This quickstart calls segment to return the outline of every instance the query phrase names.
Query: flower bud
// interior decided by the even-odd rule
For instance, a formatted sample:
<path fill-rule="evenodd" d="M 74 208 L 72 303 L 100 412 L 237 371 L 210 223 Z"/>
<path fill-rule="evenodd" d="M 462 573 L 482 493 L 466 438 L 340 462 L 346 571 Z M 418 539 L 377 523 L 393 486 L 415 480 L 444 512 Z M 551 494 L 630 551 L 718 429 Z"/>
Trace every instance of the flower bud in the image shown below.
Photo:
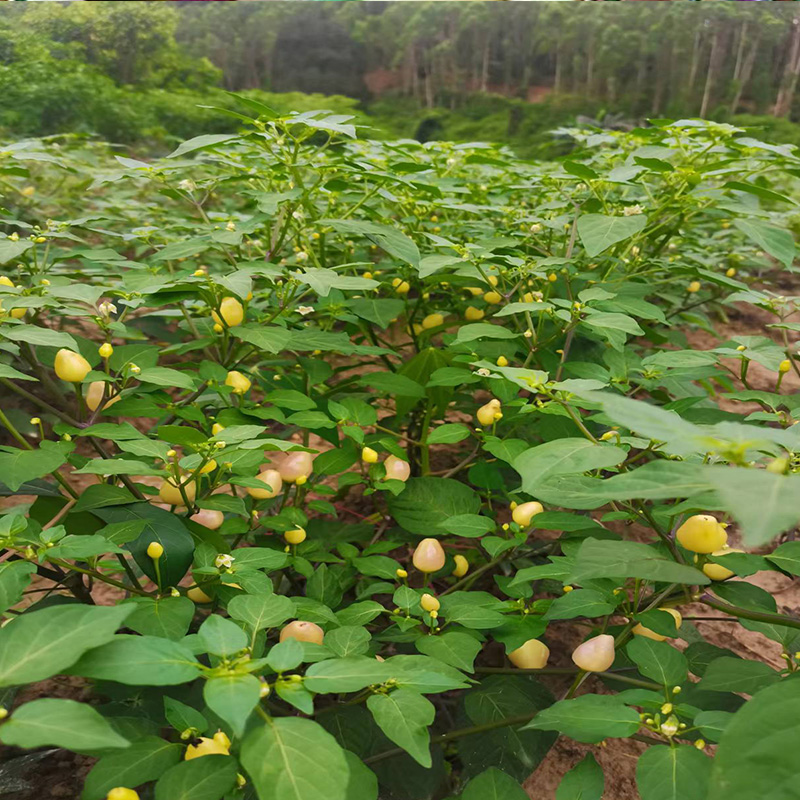
<path fill-rule="evenodd" d="M 789 359 L 785 359 L 780 362 L 778 370 L 780 374 L 784 374 L 790 371 L 791 367 L 791 362 Z"/>
<path fill-rule="evenodd" d="M 57 353 L 55 358 L 54 367 L 57 377 L 67 382 L 78 383 L 83 381 L 87 374 L 91 371 L 91 367 L 87 360 L 81 355 L 72 351 L 65 349 L 60 349 Z"/>
<path fill-rule="evenodd" d="M 487 403 L 479 408 L 476 414 L 477 419 L 481 426 L 486 427 L 490 426 L 498 419 L 502 417 L 501 404 L 498 399 L 494 398 Z"/>
<path fill-rule="evenodd" d="M 534 516 L 544 511 L 542 504 L 536 501 L 530 501 L 516 506 L 512 512 L 512 520 L 523 528 L 529 527 Z"/>
<path fill-rule="evenodd" d="M 508 654 L 509 659 L 513 665 L 521 669 L 540 669 L 546 666 L 550 653 L 549 649 L 544 643 L 537 639 L 530 639 L 521 646 Z"/>
<path fill-rule="evenodd" d="M 147 550 L 147 554 L 150 558 L 154 560 L 158 560 L 162 556 L 164 552 L 164 548 L 159 542 L 153 541 L 148 545 Z"/>
<path fill-rule="evenodd" d="M 369 447 L 364 447 L 362 450 L 361 457 L 364 462 L 370 464 L 375 464 L 378 460 L 378 454 L 373 448 Z"/>
<path fill-rule="evenodd" d="M 308 642 L 322 645 L 324 637 L 324 631 L 319 626 L 312 622 L 296 620 L 285 626 L 281 631 L 279 639 L 282 642 L 290 638 L 303 642 Z"/>
<path fill-rule="evenodd" d="M 484 301 L 492 305 L 501 303 L 502 298 L 501 294 L 495 291 L 488 291 L 483 296 Z"/>
<path fill-rule="evenodd" d="M 180 506 L 184 505 L 184 500 L 179 487 L 174 478 L 171 478 L 164 481 L 159 490 L 159 498 L 165 503 L 176 506 Z M 182 486 L 183 491 L 189 503 L 194 502 L 196 491 L 196 486 L 194 482 L 188 482 Z"/>
<path fill-rule="evenodd" d="M 607 634 L 601 634 L 584 642 L 575 649 L 572 654 L 572 661 L 581 669 L 588 672 L 603 672 L 609 669 L 615 660 L 615 654 L 614 637 Z"/>
<path fill-rule="evenodd" d="M 687 288 L 687 292 L 692 293 L 698 292 L 701 288 L 701 283 L 698 281 L 693 281 L 688 284 Z"/>
<path fill-rule="evenodd" d="M 397 577 L 397 578 L 402 580 L 407 578 L 408 577 L 408 573 L 405 569 L 399 568 L 398 568 L 395 573 Z"/>
<path fill-rule="evenodd" d="M 386 472 L 386 480 L 397 480 L 405 482 L 410 477 L 410 463 L 393 455 L 389 455 L 383 463 L 384 468 Z"/>
<path fill-rule="evenodd" d="M 466 575 L 469 569 L 469 563 L 463 555 L 458 554 L 453 557 L 455 565 L 452 575 L 455 577 L 460 578 Z"/>
<path fill-rule="evenodd" d="M 224 523 L 224 515 L 220 510 L 206 509 L 202 509 L 190 517 L 191 520 L 212 530 L 218 529 Z"/>
<path fill-rule="evenodd" d="M 410 284 L 406 281 L 401 281 L 397 279 L 393 280 L 393 285 L 397 294 L 402 295 L 407 294 L 410 290 Z"/>
<path fill-rule="evenodd" d="M 734 572 L 718 563 L 709 562 L 703 565 L 703 573 L 712 580 L 717 581 L 723 581 L 735 575 Z M 713 556 L 723 556 L 729 553 L 740 553 L 744 551 L 725 547 L 710 554 Z"/>
<path fill-rule="evenodd" d="M 218 423 L 214 423 L 212 426 L 212 435 L 216 436 L 217 435 L 224 430 L 224 426 Z"/>
<path fill-rule="evenodd" d="M 217 468 L 217 462 L 213 459 L 209 459 L 197 472 L 202 475 L 207 474 L 211 472 Z M 221 449 L 220 446 L 224 447 L 225 443 L 223 442 L 217 442 L 216 446 Z"/>
<path fill-rule="evenodd" d="M 727 542 L 727 532 L 712 515 L 694 515 L 684 522 L 677 530 L 676 535 L 677 541 L 686 549 L 693 552 L 707 554 L 723 548 Z"/>
<path fill-rule="evenodd" d="M 437 571 L 443 567 L 445 563 L 445 553 L 439 541 L 433 538 L 425 538 L 417 546 L 412 557 L 412 561 L 416 569 L 425 573 L 432 573 Z"/>
<path fill-rule="evenodd" d="M 508 359 L 504 356 L 502 355 L 497 358 L 496 363 L 497 366 L 504 367 L 508 365 Z"/>
<path fill-rule="evenodd" d="M 433 313 L 428 315 L 423 319 L 421 324 L 423 329 L 429 329 L 438 327 L 444 324 L 444 318 L 442 314 L 438 313 Z"/>
<path fill-rule="evenodd" d="M 195 603 L 198 604 L 207 604 L 212 602 L 213 598 L 207 594 L 204 590 L 199 587 L 195 587 L 187 590 L 187 597 Z"/>
<path fill-rule="evenodd" d="M 245 375 L 238 371 L 234 370 L 228 372 L 224 384 L 232 388 L 234 394 L 243 395 L 251 388 L 251 382 Z"/>
<path fill-rule="evenodd" d="M 298 528 L 286 531 L 284 534 L 284 538 L 287 543 L 293 545 L 297 545 L 303 542 L 307 537 L 306 531 L 302 528 L 298 527 Z"/>
<path fill-rule="evenodd" d="M 646 627 L 639 622 L 632 630 L 632 634 L 646 637 L 656 641 L 663 641 L 669 638 Z M 661 608 L 660 610 L 668 613 L 674 617 L 676 629 L 680 629 L 682 622 L 681 614 L 675 609 L 671 608 Z"/>
<path fill-rule="evenodd" d="M 298 478 L 302 477 L 307 479 L 313 470 L 313 458 L 310 452 L 295 452 L 287 455 L 279 466 L 278 470 L 283 481 L 290 483 L 296 482 Z"/>
<path fill-rule="evenodd" d="M 101 357 L 105 359 L 109 358 L 113 354 L 114 350 L 110 343 L 105 343 L 99 347 L 98 352 Z"/>
<path fill-rule="evenodd" d="M 235 559 L 232 555 L 228 554 L 220 553 L 215 558 L 214 565 L 218 570 L 225 569 L 231 569 L 232 566 Z"/>
<path fill-rule="evenodd" d="M 438 599 L 429 593 L 422 594 L 420 601 L 420 605 L 423 610 L 429 612 L 438 611 L 440 607 L 440 603 Z"/>
<path fill-rule="evenodd" d="M 226 297 L 221 301 L 219 313 L 212 311 L 212 318 L 218 325 L 223 323 L 228 327 L 234 327 L 240 325 L 244 318 L 244 310 L 239 300 L 233 297 Z"/>

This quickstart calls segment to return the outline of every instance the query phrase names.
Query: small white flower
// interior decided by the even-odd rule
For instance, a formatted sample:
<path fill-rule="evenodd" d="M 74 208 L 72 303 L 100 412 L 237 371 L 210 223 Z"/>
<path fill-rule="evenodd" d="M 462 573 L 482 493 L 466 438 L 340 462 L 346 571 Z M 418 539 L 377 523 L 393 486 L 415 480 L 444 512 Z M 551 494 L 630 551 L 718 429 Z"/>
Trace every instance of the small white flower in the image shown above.
<path fill-rule="evenodd" d="M 234 561 L 234 557 L 228 554 L 218 554 L 215 560 L 214 564 L 217 569 L 223 569 L 221 568 L 230 569 Z"/>
<path fill-rule="evenodd" d="M 482 377 L 486 377 L 490 376 L 491 373 L 489 369 L 483 368 L 481 368 L 477 370 L 476 374 Z"/>
<path fill-rule="evenodd" d="M 661 733 L 670 738 L 676 734 L 679 728 L 679 724 L 678 720 L 674 715 L 670 715 L 666 721 L 661 724 L 660 729 Z"/>
<path fill-rule="evenodd" d="M 446 161 L 446 165 L 449 167 L 453 166 L 457 163 L 455 158 L 450 157 Z"/>
<path fill-rule="evenodd" d="M 296 255 L 296 260 L 302 262 L 307 261 L 309 256 L 307 252 L 300 250 Z"/>
<path fill-rule="evenodd" d="M 641 205 L 637 204 L 625 207 L 623 210 L 623 215 L 627 217 L 628 216 L 638 215 L 642 214 L 644 210 Z"/>
<path fill-rule="evenodd" d="M 117 314 L 117 307 L 113 303 L 106 301 L 99 304 L 98 309 L 99 313 L 104 317 L 109 317 L 113 314 Z"/>
<path fill-rule="evenodd" d="M 226 230 L 229 231 L 235 231 L 236 227 L 235 222 L 231 221 L 229 221 L 226 225 Z"/>
<path fill-rule="evenodd" d="M 530 228 L 530 232 L 534 234 L 540 233 L 542 229 L 542 225 L 539 223 L 533 223 Z"/>
<path fill-rule="evenodd" d="M 184 179 L 179 182 L 178 186 L 180 190 L 192 192 L 197 187 L 194 181 L 190 179 Z"/>
<path fill-rule="evenodd" d="M 137 365 L 133 363 L 129 365 L 129 369 L 130 373 L 135 375 L 140 373 L 141 372 L 141 368 Z"/>
<path fill-rule="evenodd" d="M 524 332 L 523 336 L 526 338 L 532 338 L 534 332 L 530 329 L 528 329 Z"/>
<path fill-rule="evenodd" d="M 300 210 L 295 210 L 292 214 L 293 219 L 298 220 L 302 220 L 304 215 L 302 211 Z"/>
<path fill-rule="evenodd" d="M 314 312 L 314 307 L 310 306 L 300 306 L 297 310 L 299 314 L 304 316 L 310 314 Z"/>

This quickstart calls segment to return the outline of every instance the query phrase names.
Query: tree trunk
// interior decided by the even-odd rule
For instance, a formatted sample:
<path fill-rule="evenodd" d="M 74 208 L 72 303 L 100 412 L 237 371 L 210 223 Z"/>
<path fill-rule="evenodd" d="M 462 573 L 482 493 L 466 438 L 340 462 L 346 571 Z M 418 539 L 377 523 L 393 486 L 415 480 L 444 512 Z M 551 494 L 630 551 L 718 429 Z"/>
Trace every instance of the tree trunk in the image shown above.
<path fill-rule="evenodd" d="M 758 52 L 760 40 L 758 34 L 753 41 L 741 67 L 739 78 L 734 97 L 731 104 L 731 113 L 736 113 L 739 107 L 743 93 L 750 81 Z"/>
<path fill-rule="evenodd" d="M 800 18 L 794 18 L 791 42 L 788 56 L 785 63 L 783 76 L 776 100 L 774 111 L 774 116 L 779 117 L 788 116 L 791 109 L 793 96 L 796 89 L 800 72 Z"/>
<path fill-rule="evenodd" d="M 489 69 L 490 49 L 490 43 L 489 34 L 487 33 L 485 38 L 482 61 L 480 91 L 482 92 L 486 92 L 488 88 Z"/>
<path fill-rule="evenodd" d="M 562 69 L 561 46 L 561 41 L 559 37 L 556 44 L 555 61 L 555 66 L 554 85 L 553 89 L 555 94 L 559 94 L 561 90 L 562 80 Z"/>
<path fill-rule="evenodd" d="M 695 35 L 692 56 L 691 64 L 687 88 L 687 95 L 690 100 L 699 67 L 699 62 L 701 38 L 701 34 L 699 30 Z"/>
<path fill-rule="evenodd" d="M 748 21 L 744 21 L 740 30 L 736 58 L 734 69 L 733 80 L 736 81 L 740 80 L 741 72 L 742 67 L 748 28 Z"/>
<path fill-rule="evenodd" d="M 710 56 L 703 97 L 699 113 L 700 118 L 705 118 L 711 101 L 711 95 L 715 76 L 720 58 L 720 53 L 721 49 L 720 44 L 721 37 L 719 31 L 715 31 L 713 35 Z"/>

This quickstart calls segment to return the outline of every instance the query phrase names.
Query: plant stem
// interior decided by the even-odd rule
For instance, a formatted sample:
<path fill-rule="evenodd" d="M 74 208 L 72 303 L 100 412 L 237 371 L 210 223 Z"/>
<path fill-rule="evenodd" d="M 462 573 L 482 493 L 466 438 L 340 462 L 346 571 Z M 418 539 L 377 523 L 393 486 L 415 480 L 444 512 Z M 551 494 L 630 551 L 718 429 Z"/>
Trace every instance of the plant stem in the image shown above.
<path fill-rule="evenodd" d="M 723 613 L 746 619 L 800 629 L 800 619 L 773 613 L 755 611 L 723 603 L 713 600 L 706 595 L 700 598 L 700 602 Z"/>

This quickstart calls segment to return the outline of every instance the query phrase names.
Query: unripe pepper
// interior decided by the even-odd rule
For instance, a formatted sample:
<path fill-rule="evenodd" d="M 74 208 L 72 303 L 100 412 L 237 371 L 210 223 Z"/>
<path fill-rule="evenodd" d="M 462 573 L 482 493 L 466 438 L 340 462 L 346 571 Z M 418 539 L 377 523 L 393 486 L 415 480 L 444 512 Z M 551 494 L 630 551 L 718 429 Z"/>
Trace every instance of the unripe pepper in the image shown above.
<path fill-rule="evenodd" d="M 239 300 L 233 297 L 225 297 L 220 304 L 220 314 L 212 310 L 212 317 L 217 324 L 221 324 L 224 322 L 227 327 L 234 327 L 240 325 L 244 318 L 244 310 L 242 305 Z"/>
<path fill-rule="evenodd" d="M 537 639 L 530 639 L 521 646 L 508 654 L 509 659 L 513 665 L 521 669 L 540 669 L 546 666 L 549 658 L 550 653 L 549 649 L 544 643 Z"/>
<path fill-rule="evenodd" d="M 281 631 L 279 639 L 282 642 L 290 638 L 303 642 L 308 642 L 322 645 L 324 637 L 324 631 L 319 626 L 312 622 L 296 620 L 285 626 Z"/>
<path fill-rule="evenodd" d="M 483 299 L 488 303 L 493 305 L 501 303 L 502 297 L 498 292 L 494 291 L 490 291 L 483 294 Z"/>
<path fill-rule="evenodd" d="M 163 546 L 157 541 L 153 541 L 148 545 L 147 550 L 147 554 L 151 559 L 156 560 L 160 559 L 164 552 Z"/>
<path fill-rule="evenodd" d="M 195 603 L 198 604 L 207 604 L 212 602 L 214 599 L 199 587 L 195 587 L 187 591 L 187 597 Z"/>
<path fill-rule="evenodd" d="M 303 542 L 307 537 L 306 531 L 302 528 L 298 527 L 298 528 L 286 531 L 284 534 L 284 538 L 287 543 L 293 545 L 297 545 Z"/>
<path fill-rule="evenodd" d="M 419 571 L 426 573 L 432 573 L 438 571 L 444 566 L 446 558 L 444 551 L 439 541 L 433 538 L 425 538 L 417 545 L 412 558 L 412 562 Z"/>
<path fill-rule="evenodd" d="M 491 426 L 495 422 L 502 418 L 501 404 L 498 399 L 494 398 L 479 408 L 476 414 L 477 420 L 481 426 L 486 427 Z"/>
<path fill-rule="evenodd" d="M 140 796 L 135 790 L 124 787 L 117 787 L 110 790 L 106 796 L 106 800 L 140 800 Z"/>
<path fill-rule="evenodd" d="M 378 460 L 378 453 L 373 448 L 369 447 L 364 447 L 362 450 L 361 457 L 364 462 L 370 464 L 375 464 Z"/>
<path fill-rule="evenodd" d="M 54 367 L 57 377 L 67 382 L 78 383 L 82 381 L 91 370 L 89 362 L 81 355 L 67 349 L 60 349 L 57 353 L 55 358 Z"/>
<path fill-rule="evenodd" d="M 512 512 L 512 520 L 523 528 L 529 527 L 533 517 L 544 511 L 542 504 L 536 501 L 530 501 L 516 506 Z"/>
<path fill-rule="evenodd" d="M 410 463 L 393 455 L 389 455 L 383 463 L 384 468 L 386 472 L 386 480 L 399 480 L 405 482 L 410 477 Z"/>
<path fill-rule="evenodd" d="M 226 385 L 232 388 L 234 394 L 244 395 L 251 387 L 251 381 L 242 373 L 233 369 L 227 373 L 225 384 Z"/>
<path fill-rule="evenodd" d="M 460 578 L 466 575 L 469 569 L 469 563 L 463 555 L 458 554 L 453 557 L 455 565 L 452 575 L 455 577 Z"/>
<path fill-rule="evenodd" d="M 247 489 L 248 494 L 255 499 L 268 499 L 274 497 L 279 494 L 282 488 L 282 479 L 280 473 L 274 469 L 267 469 L 255 476 L 255 479 L 265 483 L 265 489 L 249 487 Z"/>
<path fill-rule="evenodd" d="M 603 672 L 609 669 L 615 660 L 615 654 L 614 637 L 607 634 L 601 634 L 584 642 L 575 649 L 572 654 L 572 661 L 581 669 L 588 672 Z"/>
<path fill-rule="evenodd" d="M 472 306 L 468 306 L 465 311 L 465 318 L 469 321 L 477 321 L 483 318 L 486 313 L 481 309 L 476 308 Z"/>
<path fill-rule="evenodd" d="M 171 478 L 164 481 L 159 490 L 159 498 L 165 503 L 176 506 L 184 506 L 184 500 L 180 489 L 174 479 Z M 192 481 L 187 483 L 182 487 L 187 499 L 190 503 L 194 501 L 196 493 L 196 484 Z"/>
<path fill-rule="evenodd" d="M 220 510 L 206 509 L 202 509 L 190 517 L 191 520 L 207 528 L 214 530 L 218 529 L 224 523 L 224 515 Z"/>
<path fill-rule="evenodd" d="M 87 406 L 91 411 L 95 411 L 99 406 L 104 394 L 106 385 L 104 381 L 94 381 L 89 384 L 85 397 L 85 401 Z M 103 407 L 105 409 L 117 402 L 122 398 L 118 395 L 113 397 L 107 398 Z M 109 389 L 109 393 L 113 390 Z"/>
<path fill-rule="evenodd" d="M 230 741 L 223 731 L 218 731 L 212 738 L 202 737 L 197 745 L 188 745 L 184 758 L 188 761 L 196 758 L 209 755 L 229 755 Z"/>
<path fill-rule="evenodd" d="M 694 515 L 684 522 L 678 529 L 676 533 L 677 541 L 686 549 L 693 552 L 705 554 L 711 553 L 724 547 L 727 542 L 727 532 L 712 515 Z"/>
<path fill-rule="evenodd" d="M 663 641 L 669 637 L 660 634 L 646 627 L 639 622 L 632 630 L 632 634 L 643 636 L 658 641 Z M 682 622 L 682 616 L 676 609 L 670 608 L 663 608 L 659 610 L 667 612 L 674 618 L 676 628 L 680 629 Z"/>
<path fill-rule="evenodd" d="M 428 329 L 435 328 L 443 325 L 444 321 L 443 315 L 439 313 L 433 313 L 426 316 L 422 321 L 422 329 Z"/>
<path fill-rule="evenodd" d="M 718 563 L 709 562 L 703 565 L 703 573 L 712 580 L 717 581 L 723 581 L 735 575 L 735 573 L 729 569 Z M 730 553 L 742 553 L 742 550 L 725 547 L 710 554 L 713 556 L 723 556 Z"/>
<path fill-rule="evenodd" d="M 307 479 L 313 470 L 313 458 L 311 454 L 307 452 L 295 452 L 289 454 L 282 462 L 279 467 L 279 472 L 283 481 L 290 483 L 297 482 L 298 478 L 302 478 Z"/>
<path fill-rule="evenodd" d="M 423 610 L 429 612 L 438 611 L 440 608 L 440 603 L 438 599 L 429 593 L 424 593 L 420 600 L 420 605 Z"/>

